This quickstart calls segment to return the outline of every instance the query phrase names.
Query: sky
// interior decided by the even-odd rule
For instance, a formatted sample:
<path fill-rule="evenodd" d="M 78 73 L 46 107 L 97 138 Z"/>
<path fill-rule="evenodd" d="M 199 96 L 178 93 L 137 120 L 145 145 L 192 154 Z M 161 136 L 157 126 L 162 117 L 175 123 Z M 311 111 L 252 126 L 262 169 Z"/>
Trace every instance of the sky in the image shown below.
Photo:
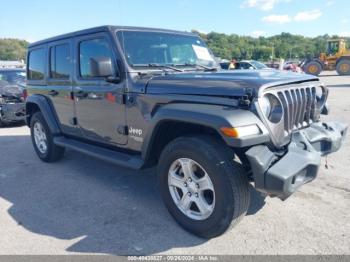
<path fill-rule="evenodd" d="M 204 33 L 217 32 L 230 34 L 249 35 L 254 37 L 263 36 L 269 36 L 285 32 L 307 36 L 315 36 L 324 34 L 350 36 L 350 0 L 344 0 L 198 0 L 76 0 L 0 0 L 0 38 L 18 38 L 32 42 L 53 36 L 95 26 L 110 25 L 143 26 L 188 31 L 194 29 Z"/>

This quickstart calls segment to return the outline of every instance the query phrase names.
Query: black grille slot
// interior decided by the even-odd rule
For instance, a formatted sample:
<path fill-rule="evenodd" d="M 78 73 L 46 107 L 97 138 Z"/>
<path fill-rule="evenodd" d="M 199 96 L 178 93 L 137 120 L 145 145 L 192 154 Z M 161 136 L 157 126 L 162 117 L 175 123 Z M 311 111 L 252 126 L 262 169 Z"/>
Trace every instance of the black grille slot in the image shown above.
<path fill-rule="evenodd" d="M 316 87 L 302 87 L 300 88 L 291 88 L 279 91 L 277 94 L 282 104 L 284 111 L 284 127 L 285 135 L 289 135 L 293 131 L 309 125 L 316 120 Z"/>

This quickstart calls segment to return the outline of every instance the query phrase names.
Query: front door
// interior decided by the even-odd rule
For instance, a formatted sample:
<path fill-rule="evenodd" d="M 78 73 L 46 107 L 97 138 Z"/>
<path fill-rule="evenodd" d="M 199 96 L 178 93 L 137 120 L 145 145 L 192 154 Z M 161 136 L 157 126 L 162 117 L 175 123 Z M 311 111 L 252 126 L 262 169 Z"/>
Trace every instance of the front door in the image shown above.
<path fill-rule="evenodd" d="M 122 97 L 125 85 L 124 80 L 117 84 L 107 82 L 105 77 L 96 77 L 92 72 L 92 65 L 93 61 L 103 58 L 110 58 L 112 62 L 114 71 L 117 75 L 118 70 L 116 60 L 117 54 L 107 33 L 97 34 L 76 38 L 75 44 L 76 56 L 75 76 L 76 78 L 73 87 L 77 123 L 83 135 L 86 139 L 105 144 L 127 144 L 127 137 L 120 132 L 123 128 L 125 124 L 125 106 Z"/>

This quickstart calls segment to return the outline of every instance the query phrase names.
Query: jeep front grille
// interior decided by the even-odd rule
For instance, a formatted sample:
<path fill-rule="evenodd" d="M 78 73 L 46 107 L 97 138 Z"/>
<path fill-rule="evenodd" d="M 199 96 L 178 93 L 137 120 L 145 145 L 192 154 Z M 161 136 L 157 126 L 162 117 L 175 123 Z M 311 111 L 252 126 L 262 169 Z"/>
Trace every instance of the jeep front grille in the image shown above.
<path fill-rule="evenodd" d="M 296 85 L 280 86 L 263 89 L 262 96 L 269 94 L 271 94 L 278 98 L 283 108 L 283 113 L 281 121 L 278 123 L 271 123 L 262 112 L 259 113 L 270 131 L 272 141 L 276 146 L 281 147 L 289 142 L 292 132 L 308 126 L 314 122 L 318 121 L 320 117 L 320 109 L 326 101 L 328 94 L 328 90 L 318 82 L 304 83 Z M 323 91 L 319 94 L 319 89 Z"/>
<path fill-rule="evenodd" d="M 316 87 L 306 87 L 304 88 L 300 88 L 286 89 L 282 91 L 278 91 L 277 94 L 282 104 L 284 111 L 284 116 L 283 114 L 284 122 L 284 131 L 288 134 L 295 130 L 309 125 L 318 119 L 316 115 L 316 103 L 317 105 L 316 96 Z"/>

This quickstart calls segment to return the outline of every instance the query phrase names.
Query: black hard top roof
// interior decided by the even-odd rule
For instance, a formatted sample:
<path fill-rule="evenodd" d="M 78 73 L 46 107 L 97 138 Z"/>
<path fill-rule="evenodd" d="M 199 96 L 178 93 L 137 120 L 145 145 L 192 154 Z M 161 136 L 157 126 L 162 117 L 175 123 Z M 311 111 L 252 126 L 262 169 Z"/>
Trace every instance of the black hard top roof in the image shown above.
<path fill-rule="evenodd" d="M 30 44 L 29 47 L 30 48 L 43 44 L 49 43 L 50 42 L 57 41 L 65 39 L 83 35 L 87 34 L 91 34 L 100 32 L 104 32 L 120 30 L 128 30 L 139 31 L 143 31 L 147 32 L 148 31 L 169 33 L 187 35 L 196 35 L 194 34 L 189 32 L 185 32 L 173 30 L 160 29 L 156 28 L 137 27 L 123 26 L 117 26 L 105 25 L 107 26 L 102 26 L 86 29 L 73 32 L 53 37 L 35 42 Z"/>

